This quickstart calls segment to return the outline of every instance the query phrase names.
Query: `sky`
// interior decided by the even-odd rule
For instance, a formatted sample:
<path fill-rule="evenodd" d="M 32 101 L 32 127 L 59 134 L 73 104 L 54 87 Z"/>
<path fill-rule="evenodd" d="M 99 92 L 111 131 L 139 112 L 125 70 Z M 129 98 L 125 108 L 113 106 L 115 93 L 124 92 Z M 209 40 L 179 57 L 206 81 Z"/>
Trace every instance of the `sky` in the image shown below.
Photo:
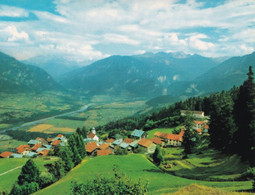
<path fill-rule="evenodd" d="M 255 0 L 35 0 L 0 0 L 0 51 L 15 57 L 20 60 L 24 60 L 38 56 L 61 56 L 68 60 L 73 60 L 80 62 L 89 60 L 93 61 L 113 55 L 133 55 L 142 54 L 146 52 L 182 52 L 190 54 L 197 54 L 209 57 L 234 56 L 239 56 L 251 53 L 255 50 Z"/>

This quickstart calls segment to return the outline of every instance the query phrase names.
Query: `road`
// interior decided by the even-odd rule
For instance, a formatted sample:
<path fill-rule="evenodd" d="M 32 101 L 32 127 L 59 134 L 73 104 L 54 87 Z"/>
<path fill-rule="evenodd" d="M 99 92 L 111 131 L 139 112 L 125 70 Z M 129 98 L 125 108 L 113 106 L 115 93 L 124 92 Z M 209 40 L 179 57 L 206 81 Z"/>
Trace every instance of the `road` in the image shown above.
<path fill-rule="evenodd" d="M 6 131 L 17 130 L 20 128 L 29 126 L 33 125 L 49 120 L 53 119 L 57 117 L 60 117 L 69 115 L 77 113 L 86 111 L 92 104 L 89 104 L 82 107 L 82 108 L 78 110 L 65 113 L 49 117 L 45 118 L 30 122 L 26 123 L 23 124 L 17 127 L 10 128 L 2 131 L 0 133 L 5 133 Z"/>
<path fill-rule="evenodd" d="M 4 175 L 14 170 L 21 168 L 23 166 L 18 166 L 18 167 L 11 169 L 5 172 L 0 174 L 0 176 Z"/>

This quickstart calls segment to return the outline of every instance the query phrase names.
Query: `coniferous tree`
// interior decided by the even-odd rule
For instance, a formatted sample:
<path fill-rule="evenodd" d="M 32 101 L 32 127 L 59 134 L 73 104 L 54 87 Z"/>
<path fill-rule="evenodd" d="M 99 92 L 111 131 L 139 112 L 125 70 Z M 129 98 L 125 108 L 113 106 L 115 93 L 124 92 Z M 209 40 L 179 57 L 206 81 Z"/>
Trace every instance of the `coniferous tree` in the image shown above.
<path fill-rule="evenodd" d="M 158 165 L 159 165 L 164 161 L 162 151 L 160 147 L 161 146 L 157 146 L 152 156 L 153 157 L 153 161 Z"/>
<path fill-rule="evenodd" d="M 235 103 L 234 110 L 236 122 L 238 129 L 235 136 L 236 145 L 236 149 L 239 155 L 240 155 L 245 159 L 249 160 L 252 164 L 255 164 L 255 91 L 254 74 L 252 70 L 252 67 L 250 65 L 248 74 L 248 79 L 244 82 L 242 86 L 240 86 L 239 93 Z"/>
<path fill-rule="evenodd" d="M 74 164 L 72 160 L 72 153 L 69 147 L 67 146 L 60 146 L 55 148 L 55 155 L 59 157 L 63 160 L 64 164 L 64 168 L 66 172 L 70 171 L 74 166 Z"/>
<path fill-rule="evenodd" d="M 215 99 L 212 105 L 211 117 L 210 130 L 209 128 L 211 146 L 215 148 L 224 152 L 231 153 L 233 153 L 232 149 L 233 143 L 233 136 L 236 131 L 236 127 L 233 115 L 233 101 L 231 97 L 228 93 L 225 93 L 224 91 L 218 95 Z"/>
<path fill-rule="evenodd" d="M 40 171 L 39 171 L 38 167 L 37 167 L 32 159 L 29 159 L 26 163 L 22 168 L 21 174 L 19 175 L 18 179 L 18 183 L 19 185 L 23 185 L 25 182 L 29 183 L 34 182 L 38 182 L 39 180 Z"/>
<path fill-rule="evenodd" d="M 39 185 L 40 179 L 39 174 L 40 176 L 40 172 L 39 170 L 31 158 L 26 163 L 22 168 L 21 173 L 18 178 L 18 182 L 15 184 L 14 185 L 10 193 L 10 194 L 17 195 L 15 194 L 25 195 L 30 194 L 39 190 Z"/>
<path fill-rule="evenodd" d="M 193 140 L 192 139 L 194 138 L 193 125 L 194 118 L 193 117 L 191 114 L 188 114 L 185 119 L 185 129 L 186 129 L 183 136 L 183 140 L 182 144 L 184 148 L 184 152 L 187 156 L 187 154 L 191 154 L 192 152 L 192 150 L 195 144 Z"/>

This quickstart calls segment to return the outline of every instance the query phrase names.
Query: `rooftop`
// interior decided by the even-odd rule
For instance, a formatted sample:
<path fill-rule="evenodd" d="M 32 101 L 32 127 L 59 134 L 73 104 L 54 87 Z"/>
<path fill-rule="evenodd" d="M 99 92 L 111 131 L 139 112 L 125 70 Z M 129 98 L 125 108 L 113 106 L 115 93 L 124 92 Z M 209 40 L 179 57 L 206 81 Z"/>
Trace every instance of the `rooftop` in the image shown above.
<path fill-rule="evenodd" d="M 142 136 L 145 132 L 144 131 L 135 129 L 132 133 L 131 135 L 135 137 L 137 137 L 141 138 Z"/>
<path fill-rule="evenodd" d="M 6 152 L 2 152 L 0 155 L 1 158 L 6 158 L 13 154 L 12 152 L 5 151 Z"/>
<path fill-rule="evenodd" d="M 151 146 L 152 142 L 151 140 L 144 138 L 143 138 L 137 143 L 140 145 L 147 148 Z"/>
<path fill-rule="evenodd" d="M 103 156 L 108 155 L 112 153 L 110 149 L 107 149 L 103 150 L 98 150 L 97 152 L 97 156 Z"/>
<path fill-rule="evenodd" d="M 97 146 L 96 142 L 90 142 L 85 145 L 86 152 L 92 153 L 90 152 L 92 152 L 99 147 Z"/>

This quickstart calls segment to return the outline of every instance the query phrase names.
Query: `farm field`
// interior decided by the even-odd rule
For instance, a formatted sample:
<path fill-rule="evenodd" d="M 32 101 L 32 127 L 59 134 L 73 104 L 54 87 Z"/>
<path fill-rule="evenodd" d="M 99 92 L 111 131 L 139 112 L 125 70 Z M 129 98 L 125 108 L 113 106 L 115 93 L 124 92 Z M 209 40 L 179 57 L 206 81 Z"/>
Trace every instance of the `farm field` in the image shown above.
<path fill-rule="evenodd" d="M 144 180 L 148 180 L 149 184 L 148 191 L 149 189 L 149 194 L 158 194 L 169 193 L 178 191 L 181 187 L 187 186 L 191 184 L 198 184 L 220 189 L 224 191 L 247 190 L 251 189 L 253 183 L 249 181 L 237 182 L 232 181 L 230 182 L 213 182 L 193 180 L 187 179 L 169 174 L 162 171 L 148 160 L 144 155 L 136 154 L 130 154 L 132 155 L 120 156 L 111 155 L 109 156 L 103 156 L 94 158 L 86 159 L 79 165 L 75 168 L 59 181 L 52 185 L 36 193 L 37 194 L 70 194 L 71 181 L 84 182 L 88 179 L 92 179 L 99 175 L 107 177 L 113 177 L 112 169 L 115 163 L 119 168 L 120 170 L 130 177 L 136 179 L 140 178 Z"/>
<path fill-rule="evenodd" d="M 0 140 L 0 153 L 6 151 L 12 151 L 19 146 L 25 144 L 27 144 L 27 142 L 17 140 L 13 139 L 9 139 L 11 140 Z"/>
<path fill-rule="evenodd" d="M 47 92 L 43 93 L 37 93 L 39 94 L 33 93 L 30 94 L 28 93 L 10 94 L 0 93 L 0 130 L 13 127 L 14 126 L 38 119 L 43 118 L 72 110 L 78 109 L 86 103 L 75 99 L 70 95 L 65 95 L 60 92 Z"/>
<path fill-rule="evenodd" d="M 105 124 L 111 121 L 114 121 L 126 117 L 130 116 L 134 114 L 145 107 L 145 101 L 124 102 L 119 100 L 116 102 L 108 102 L 104 103 L 99 101 L 97 96 L 98 105 L 94 104 L 85 112 L 79 113 L 75 113 L 71 115 L 60 117 L 45 121 L 38 125 L 21 128 L 23 130 L 33 132 L 41 132 L 50 134 L 53 133 L 71 133 L 75 131 L 77 127 L 81 127 L 85 126 L 86 128 L 90 128 Z M 96 101 L 91 101 L 94 102 Z"/>
<path fill-rule="evenodd" d="M 21 167 L 5 174 L 3 175 L 1 175 L 3 173 L 11 169 L 24 165 L 28 159 L 26 158 L 16 158 L 18 159 L 12 158 L 6 158 L 0 160 L 0 193 L 1 192 L 5 191 L 8 192 L 10 191 L 13 185 L 17 179 L 21 171 Z M 54 162 L 55 161 L 59 158 L 57 157 L 50 157 L 50 160 L 46 160 L 46 158 L 37 158 L 33 159 L 36 164 L 42 173 L 47 171 L 47 170 L 44 166 L 45 164 Z"/>

